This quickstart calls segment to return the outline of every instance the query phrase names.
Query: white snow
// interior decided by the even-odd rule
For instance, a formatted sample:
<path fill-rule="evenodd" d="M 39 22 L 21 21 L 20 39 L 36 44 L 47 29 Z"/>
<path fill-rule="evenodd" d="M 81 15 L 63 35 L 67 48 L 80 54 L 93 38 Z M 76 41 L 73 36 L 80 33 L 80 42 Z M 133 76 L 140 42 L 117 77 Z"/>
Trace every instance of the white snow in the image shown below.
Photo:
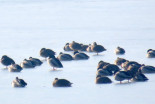
<path fill-rule="evenodd" d="M 113 84 L 103 85 L 95 85 L 95 78 L 97 63 L 102 60 L 113 63 L 117 57 L 114 53 L 115 48 L 118 46 L 125 48 L 126 54 L 119 57 L 123 57 L 127 59 L 137 61 L 137 62 L 155 66 L 155 60 L 146 58 L 146 51 L 150 48 L 155 49 L 155 0 L 0 0 L 0 58 L 3 54 L 12 57 L 19 65 L 22 60 L 31 56 L 34 57 L 40 58 L 39 53 L 40 49 L 44 47 L 52 49 L 57 52 L 57 56 L 62 50 L 65 43 L 75 41 L 87 44 L 91 43 L 95 41 L 103 46 L 108 50 L 99 56 L 94 56 L 94 53 L 87 53 L 90 57 L 90 59 L 85 61 L 79 61 L 63 62 L 64 68 L 59 71 L 50 71 L 51 67 L 46 62 L 41 66 L 34 69 L 25 69 L 20 73 L 10 73 L 6 70 L 3 70 L 4 66 L 0 64 L 0 90 L 1 88 L 0 95 L 1 103 L 6 104 L 53 104 L 51 103 L 60 104 L 103 104 L 154 104 L 155 100 L 154 98 L 155 86 L 155 74 L 149 74 L 145 75 L 149 78 L 149 82 L 119 84 L 119 82 L 114 81 L 113 77 L 109 77 L 113 80 Z M 52 82 L 55 77 L 67 79 L 74 83 L 72 88 L 52 88 Z M 25 80 L 29 85 L 25 88 L 12 88 L 11 83 L 15 78 L 17 76 Z"/>

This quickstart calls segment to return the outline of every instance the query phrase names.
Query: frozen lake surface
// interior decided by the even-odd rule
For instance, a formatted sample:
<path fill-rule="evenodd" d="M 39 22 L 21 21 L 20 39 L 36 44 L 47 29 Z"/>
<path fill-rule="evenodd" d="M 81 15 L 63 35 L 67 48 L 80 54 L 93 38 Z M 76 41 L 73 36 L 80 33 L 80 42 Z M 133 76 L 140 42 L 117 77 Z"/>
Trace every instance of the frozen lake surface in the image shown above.
<path fill-rule="evenodd" d="M 41 66 L 34 69 L 25 69 L 20 73 L 10 73 L 6 70 L 3 70 L 4 66 L 0 65 L 1 70 L 0 71 L 0 87 L 1 91 L 0 95 L 1 103 L 6 104 L 80 104 L 102 104 L 100 103 L 109 104 L 154 104 L 155 102 L 154 94 L 155 90 L 155 74 L 146 74 L 150 81 L 144 82 L 130 83 L 120 84 L 113 79 L 113 77 L 108 77 L 113 80 L 113 84 L 103 85 L 95 85 L 96 68 L 99 61 L 102 60 L 113 63 L 118 56 L 114 54 L 114 49 L 118 46 L 125 48 L 126 54 L 120 57 L 146 64 L 155 66 L 155 59 L 150 59 L 146 58 L 146 51 L 150 48 L 155 49 L 155 0 L 0 0 L 0 57 L 3 55 L 7 55 L 11 57 L 19 64 L 22 60 L 31 56 L 34 57 L 40 58 L 39 53 L 40 49 L 44 47 L 52 49 L 57 52 L 57 56 L 62 50 L 65 43 L 75 41 L 87 44 L 95 42 L 103 45 L 108 50 L 102 53 L 98 56 L 94 56 L 94 53 L 87 53 L 90 57 L 90 59 L 85 61 L 79 61 L 63 62 L 64 68 L 59 71 L 50 71 L 51 67 L 46 62 Z M 56 88 L 52 87 L 52 82 L 55 77 L 68 79 L 75 84 L 70 88 Z M 11 83 L 15 78 L 17 76 L 25 80 L 29 85 L 25 88 L 12 88 Z"/>

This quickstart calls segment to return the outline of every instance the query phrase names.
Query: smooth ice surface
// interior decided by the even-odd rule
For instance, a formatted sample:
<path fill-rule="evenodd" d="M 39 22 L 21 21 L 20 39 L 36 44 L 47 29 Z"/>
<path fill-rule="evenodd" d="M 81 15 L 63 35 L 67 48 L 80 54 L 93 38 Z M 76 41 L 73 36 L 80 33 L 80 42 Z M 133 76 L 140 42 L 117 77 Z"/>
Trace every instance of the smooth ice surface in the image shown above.
<path fill-rule="evenodd" d="M 155 59 L 150 59 L 146 58 L 146 53 L 147 49 L 151 48 L 155 49 L 155 0 L 0 0 L 0 54 L 1 56 L 5 54 L 11 57 L 19 64 L 24 58 L 31 56 L 43 59 L 39 56 L 39 52 L 42 47 L 50 48 L 57 52 L 57 54 L 62 51 L 65 43 L 75 41 L 87 44 L 91 43 L 95 41 L 100 44 L 104 45 L 107 51 L 102 53 L 98 56 L 94 56 L 94 53 L 87 53 L 90 55 L 90 59 L 86 61 L 79 61 L 63 62 L 64 68 L 59 71 L 50 71 L 51 67 L 46 62 L 41 66 L 34 69 L 25 69 L 20 73 L 10 73 L 6 70 L 3 70 L 4 66 L 0 65 L 1 70 L 0 71 L 0 103 L 3 104 L 115 104 L 154 104 L 155 102 L 154 94 L 155 90 L 155 74 L 149 74 L 145 75 L 149 78 L 148 82 L 131 83 L 119 84 L 119 82 L 114 81 L 113 77 L 109 77 L 113 80 L 113 84 L 103 85 L 95 85 L 95 79 L 97 63 L 102 60 L 113 63 L 117 57 L 114 53 L 114 49 L 118 46 L 125 48 L 126 54 L 118 57 L 124 57 L 129 60 L 133 60 L 143 64 L 155 66 Z M 52 88 L 52 82 L 55 77 L 67 79 L 74 83 L 72 88 Z M 12 88 L 11 83 L 15 78 L 17 76 L 24 79 L 29 85 L 25 88 Z"/>

